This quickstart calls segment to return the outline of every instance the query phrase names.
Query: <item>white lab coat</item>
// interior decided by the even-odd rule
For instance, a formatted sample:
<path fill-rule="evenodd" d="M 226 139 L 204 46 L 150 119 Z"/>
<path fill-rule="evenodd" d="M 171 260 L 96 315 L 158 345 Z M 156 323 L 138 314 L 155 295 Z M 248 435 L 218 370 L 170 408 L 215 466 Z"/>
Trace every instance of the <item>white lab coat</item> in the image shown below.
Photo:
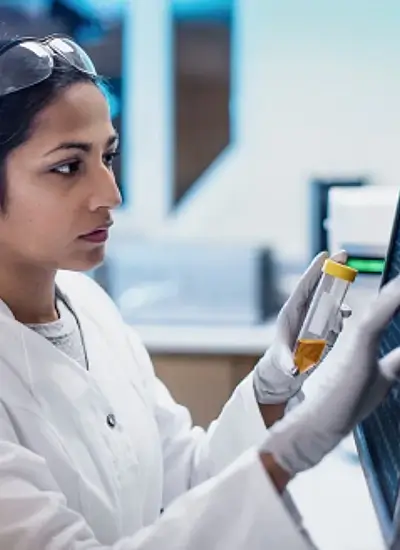
<path fill-rule="evenodd" d="M 164 385 L 156 378 L 150 359 L 134 332 L 124 324 L 116 306 L 96 283 L 82 274 L 60 272 L 57 285 L 67 297 L 78 316 L 84 333 L 90 367 L 88 372 L 41 336 L 15 320 L 7 306 L 0 300 L 0 548 L 6 550 L 215 550 L 283 550 L 308 548 L 295 523 L 261 466 L 253 447 L 264 439 L 266 431 L 254 398 L 251 376 L 240 385 L 208 432 L 192 427 L 188 411 L 174 402 Z"/>

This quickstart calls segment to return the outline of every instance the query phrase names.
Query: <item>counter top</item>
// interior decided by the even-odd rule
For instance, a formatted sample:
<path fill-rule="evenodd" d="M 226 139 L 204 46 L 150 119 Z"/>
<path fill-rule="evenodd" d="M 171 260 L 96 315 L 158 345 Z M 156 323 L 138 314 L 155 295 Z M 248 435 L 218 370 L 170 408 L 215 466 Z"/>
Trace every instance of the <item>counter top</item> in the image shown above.
<path fill-rule="evenodd" d="M 276 319 L 272 319 L 264 324 L 249 326 L 211 326 L 153 325 L 138 325 L 134 327 L 150 353 L 167 354 L 183 353 L 198 354 L 259 355 L 263 354 L 265 350 L 272 342 L 275 330 Z"/>

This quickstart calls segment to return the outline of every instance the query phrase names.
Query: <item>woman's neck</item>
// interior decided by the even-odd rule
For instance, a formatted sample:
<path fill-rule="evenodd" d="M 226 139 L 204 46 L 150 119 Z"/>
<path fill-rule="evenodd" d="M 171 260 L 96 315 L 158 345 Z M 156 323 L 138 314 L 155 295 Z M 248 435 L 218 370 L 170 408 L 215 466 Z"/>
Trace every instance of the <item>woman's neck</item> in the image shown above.
<path fill-rule="evenodd" d="M 8 266 L 3 269 L 0 266 L 0 299 L 4 301 L 18 321 L 25 324 L 47 323 L 58 319 L 58 315 L 55 302 L 55 280 L 56 270 L 51 271 L 24 266 Z"/>

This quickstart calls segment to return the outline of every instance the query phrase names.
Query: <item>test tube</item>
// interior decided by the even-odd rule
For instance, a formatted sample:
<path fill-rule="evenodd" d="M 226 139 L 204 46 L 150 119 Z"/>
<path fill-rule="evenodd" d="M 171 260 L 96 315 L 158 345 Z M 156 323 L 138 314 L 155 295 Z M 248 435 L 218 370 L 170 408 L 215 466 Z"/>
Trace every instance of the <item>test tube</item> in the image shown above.
<path fill-rule="evenodd" d="M 317 364 L 322 358 L 327 342 L 328 333 L 331 329 L 332 320 L 338 315 L 339 311 L 350 285 L 355 279 L 357 275 L 357 270 L 336 262 L 331 259 L 327 259 L 322 268 L 322 275 L 315 292 L 296 342 L 294 353 L 294 363 L 297 370 L 294 372 L 297 374 L 305 372 Z"/>

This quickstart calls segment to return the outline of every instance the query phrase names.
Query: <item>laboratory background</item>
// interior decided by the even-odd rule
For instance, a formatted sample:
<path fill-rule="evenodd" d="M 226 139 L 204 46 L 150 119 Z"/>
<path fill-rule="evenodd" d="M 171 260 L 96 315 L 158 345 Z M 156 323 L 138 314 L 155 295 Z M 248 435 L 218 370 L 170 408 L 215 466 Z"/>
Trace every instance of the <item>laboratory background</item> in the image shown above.
<path fill-rule="evenodd" d="M 114 167 L 124 202 L 116 214 L 105 263 L 91 274 L 115 300 L 127 322 L 135 327 L 152 356 L 157 373 L 178 401 L 188 406 L 196 423 L 206 427 L 217 414 L 239 381 L 250 371 L 273 338 L 276 315 L 305 266 L 318 251 L 347 249 L 350 264 L 360 272 L 346 300 L 354 312 L 325 366 L 333 369 L 355 322 L 378 290 L 393 222 L 400 185 L 400 3 L 395 0 L 317 0 L 0 0 L 0 33 L 7 36 L 67 33 L 83 46 L 107 81 L 106 92 L 115 125 L 121 136 L 121 156 Z M 318 466 L 292 482 L 291 491 L 304 516 L 305 523 L 316 543 L 325 550 L 381 550 L 385 548 L 352 435 Z M 319 390 L 309 382 L 309 396 Z"/>

